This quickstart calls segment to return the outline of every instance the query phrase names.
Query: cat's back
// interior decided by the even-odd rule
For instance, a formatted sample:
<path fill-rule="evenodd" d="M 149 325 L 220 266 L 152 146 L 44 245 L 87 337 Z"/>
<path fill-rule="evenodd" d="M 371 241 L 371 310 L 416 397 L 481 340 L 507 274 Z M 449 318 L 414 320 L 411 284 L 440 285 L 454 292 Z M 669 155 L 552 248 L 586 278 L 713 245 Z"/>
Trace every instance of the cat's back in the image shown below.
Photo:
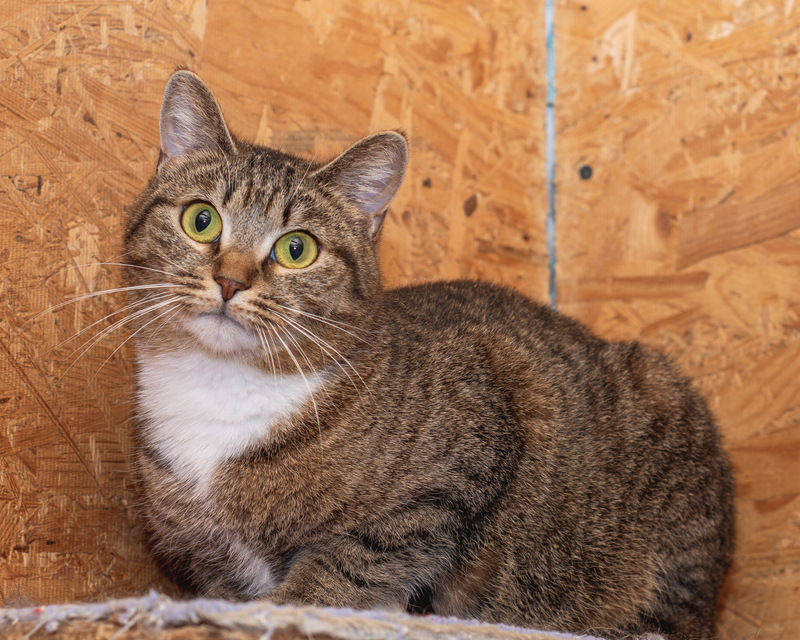
<path fill-rule="evenodd" d="M 561 335 L 565 341 L 577 339 L 581 342 L 599 344 L 599 340 L 579 323 L 562 315 L 508 287 L 483 281 L 455 280 L 433 282 L 387 290 L 382 293 L 384 312 L 395 318 L 397 323 L 403 322 L 414 328 L 424 328 L 431 332 L 446 334 L 455 331 L 481 332 L 488 335 L 505 334 L 516 336 L 551 338 L 555 335 Z"/>
<path fill-rule="evenodd" d="M 579 322 L 527 297 L 511 288 L 486 282 L 461 280 L 436 282 L 399 288 L 383 292 L 378 312 L 372 315 L 370 327 L 372 358 L 399 366 L 405 361 L 418 364 L 432 358 L 440 365 L 439 376 L 458 376 L 463 371 L 488 366 L 497 385 L 511 387 L 536 383 L 537 391 L 548 396 L 567 412 L 595 411 L 603 406 L 629 408 L 628 403 L 657 402 L 667 394 L 671 402 L 685 390 L 694 396 L 691 386 L 667 357 L 636 342 L 613 342 L 599 338 Z"/>
<path fill-rule="evenodd" d="M 388 290 L 382 293 L 378 312 L 373 315 L 370 331 L 378 348 L 396 358 L 416 358 L 427 349 L 433 349 L 444 358 L 450 358 L 450 364 L 457 368 L 461 357 L 474 364 L 484 356 L 493 360 L 506 358 L 505 375 L 517 368 L 543 373 L 566 362 L 575 368 L 597 356 L 607 343 L 595 336 L 582 325 L 569 317 L 562 315 L 508 287 L 481 281 L 456 280 L 435 282 Z"/>
<path fill-rule="evenodd" d="M 471 393 L 509 406 L 508 418 L 527 434 L 536 430 L 535 437 L 551 436 L 561 455 L 574 454 L 577 458 L 609 466 L 635 459 L 642 469 L 659 456 L 676 464 L 688 464 L 694 458 L 721 468 L 725 476 L 727 462 L 714 419 L 704 399 L 669 357 L 636 341 L 610 342 L 594 335 L 584 325 L 509 288 L 484 282 L 450 281 L 401 288 L 385 292 L 382 313 L 376 315 L 373 366 L 388 368 L 395 375 L 405 368 L 414 375 L 401 375 L 406 384 L 405 395 L 417 381 L 458 387 L 461 392 L 428 397 L 426 403 L 453 403 Z"/>
<path fill-rule="evenodd" d="M 574 414 L 582 411 L 620 414 L 613 427 L 618 431 L 630 421 L 623 418 L 638 406 L 644 411 L 659 411 L 695 405 L 714 431 L 712 418 L 703 401 L 669 357 L 636 341 L 607 341 L 593 334 L 581 323 L 525 296 L 511 288 L 486 282 L 461 280 L 436 282 L 393 289 L 383 293 L 379 312 L 371 320 L 372 347 L 387 359 L 416 361 L 431 349 L 455 371 L 489 361 L 497 380 L 513 385 L 536 379 L 546 385 L 553 397 Z"/>
<path fill-rule="evenodd" d="M 524 467 L 541 479 L 541 474 L 557 473 L 561 485 L 575 496 L 602 488 L 606 499 L 645 501 L 647 509 L 661 510 L 676 497 L 670 492 L 701 484 L 708 485 L 696 495 L 719 493 L 721 503 L 728 499 L 731 489 L 729 466 L 713 416 L 703 398 L 670 358 L 635 341 L 613 342 L 597 337 L 578 322 L 507 288 L 483 282 L 449 281 L 386 291 L 381 312 L 375 315 L 374 339 L 362 364 L 383 399 L 376 409 L 400 429 L 428 430 L 434 439 L 444 426 L 464 438 L 473 420 L 495 445 L 518 439 Z M 658 484 L 664 491 L 651 491 Z"/>

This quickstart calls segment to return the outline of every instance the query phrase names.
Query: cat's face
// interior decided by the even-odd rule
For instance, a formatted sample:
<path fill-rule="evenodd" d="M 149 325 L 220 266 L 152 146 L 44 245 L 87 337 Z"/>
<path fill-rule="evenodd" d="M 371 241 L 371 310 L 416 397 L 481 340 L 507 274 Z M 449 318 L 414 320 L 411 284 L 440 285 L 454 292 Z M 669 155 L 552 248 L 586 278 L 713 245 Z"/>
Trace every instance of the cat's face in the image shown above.
<path fill-rule="evenodd" d="M 181 70 L 172 77 L 166 91 L 161 116 L 161 154 L 157 173 L 130 211 L 125 241 L 128 283 L 136 288 L 131 293 L 133 324 L 140 349 L 199 348 L 219 354 L 268 358 L 273 368 L 299 352 L 310 361 L 291 361 L 291 366 L 314 366 L 335 356 L 336 345 L 352 336 L 351 328 L 379 286 L 377 240 L 383 217 L 402 180 L 408 151 L 403 136 L 392 132 L 367 137 L 324 167 L 271 150 L 242 143 L 229 134 L 213 96 L 197 76 Z"/>

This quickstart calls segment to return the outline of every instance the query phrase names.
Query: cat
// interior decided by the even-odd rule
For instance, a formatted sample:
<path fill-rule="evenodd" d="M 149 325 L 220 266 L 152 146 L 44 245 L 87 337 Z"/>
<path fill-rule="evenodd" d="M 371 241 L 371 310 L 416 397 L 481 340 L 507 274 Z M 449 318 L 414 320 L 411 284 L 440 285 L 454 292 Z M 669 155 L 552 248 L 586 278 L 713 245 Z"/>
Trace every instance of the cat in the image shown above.
<path fill-rule="evenodd" d="M 327 164 L 317 164 L 233 137 L 209 88 L 193 73 L 180 69 L 167 82 L 160 115 L 160 153 L 155 174 L 129 210 L 124 238 L 137 358 L 137 466 L 147 533 L 154 554 L 177 583 L 206 596 L 340 607 L 399 609 L 610 637 L 712 638 L 719 590 L 730 562 L 734 536 L 733 479 L 717 428 L 706 403 L 666 357 L 635 342 L 606 342 L 576 322 L 503 286 L 473 281 L 439 282 L 384 291 L 379 276 L 378 239 L 387 208 L 399 189 L 409 156 L 405 136 L 391 130 L 364 138 Z"/>

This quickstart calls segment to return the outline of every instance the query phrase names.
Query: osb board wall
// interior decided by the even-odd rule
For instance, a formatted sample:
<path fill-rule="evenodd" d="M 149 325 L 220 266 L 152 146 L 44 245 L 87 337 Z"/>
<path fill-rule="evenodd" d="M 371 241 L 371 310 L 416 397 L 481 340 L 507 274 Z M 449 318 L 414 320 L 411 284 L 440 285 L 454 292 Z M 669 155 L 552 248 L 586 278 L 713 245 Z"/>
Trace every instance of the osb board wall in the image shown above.
<path fill-rule="evenodd" d="M 120 306 L 122 297 L 99 296 L 38 316 L 44 311 L 83 295 L 120 286 L 119 268 L 98 266 L 98 262 L 116 262 L 121 250 L 122 207 L 141 186 L 152 168 L 158 137 L 155 121 L 158 93 L 172 64 L 188 58 L 202 45 L 202 30 L 196 22 L 199 3 L 156 3 L 151 8 L 132 4 L 45 3 L 22 0 L 0 4 L 0 121 L 3 125 L 0 146 L 0 497 L 0 599 L 9 603 L 50 601 L 129 593 L 155 584 L 159 576 L 144 553 L 132 523 L 128 462 L 132 451 L 128 426 L 131 367 L 129 350 L 114 351 L 122 343 L 118 332 L 89 351 L 90 339 L 122 316 L 102 319 Z"/>
<path fill-rule="evenodd" d="M 213 86 L 236 134 L 321 160 L 375 129 L 402 128 L 411 140 L 413 162 L 386 226 L 382 256 L 387 283 L 465 276 L 505 280 L 535 296 L 543 296 L 547 282 L 544 213 L 542 4 L 484 1 L 461 5 L 446 2 L 276 2 L 181 0 L 99 3 L 14 0 L 0 4 L 0 121 L 4 125 L 0 153 L 0 437 L 0 603 L 94 599 L 166 587 L 147 558 L 137 533 L 128 465 L 132 454 L 129 428 L 132 363 L 124 329 L 112 330 L 125 297 L 101 294 L 70 305 L 75 298 L 119 286 L 120 240 L 124 206 L 144 186 L 157 158 L 159 101 L 166 79 L 178 65 L 196 70 Z"/>
<path fill-rule="evenodd" d="M 777 2 L 710 0 L 635 1 L 559 0 L 557 7 L 557 246 L 559 307 L 583 319 L 605 335 L 621 338 L 639 337 L 674 354 L 710 400 L 724 432 L 738 478 L 739 541 L 721 620 L 725 638 L 800 638 L 800 230 L 800 53 L 800 7 L 790 0 Z"/>
<path fill-rule="evenodd" d="M 329 157 L 360 136 L 380 129 L 401 129 L 410 137 L 412 159 L 403 187 L 383 232 L 383 278 L 391 285 L 445 278 L 478 277 L 508 281 L 532 295 L 544 295 L 547 281 L 547 255 L 544 237 L 544 58 L 543 3 L 508 0 L 453 3 L 446 0 L 404 2 L 339 0 L 331 2 L 252 2 L 248 0 L 227 0 L 209 4 L 201 65 L 192 65 L 214 86 L 222 103 L 236 106 L 229 115 L 233 130 L 260 142 L 310 156 Z"/>
<path fill-rule="evenodd" d="M 155 163 L 159 93 L 176 64 L 198 71 L 214 87 L 236 133 L 310 157 L 329 156 L 370 130 L 402 127 L 412 140 L 412 167 L 385 227 L 383 265 L 388 284 L 464 276 L 505 281 L 542 300 L 547 294 L 544 173 L 545 53 L 543 2 L 331 1 L 160 0 L 100 4 L 11 0 L 0 7 L 0 120 L 6 125 L 0 149 L 0 288 L 0 600 L 48 602 L 137 592 L 160 582 L 135 533 L 128 475 L 131 366 L 125 331 L 113 332 L 82 356 L 85 342 L 120 316 L 103 320 L 124 298 L 97 297 L 36 317 L 39 313 L 74 297 L 119 285 L 118 268 L 80 265 L 118 259 L 122 208 L 141 187 Z M 739 478 L 740 540 L 720 615 L 724 639 L 800 637 L 800 468 L 798 304 L 800 299 L 798 113 L 800 7 L 793 2 L 556 0 L 556 261 L 558 305 L 609 337 L 643 339 L 668 351 L 697 379 L 719 417 Z M 97 321 L 85 334 L 60 344 Z"/>

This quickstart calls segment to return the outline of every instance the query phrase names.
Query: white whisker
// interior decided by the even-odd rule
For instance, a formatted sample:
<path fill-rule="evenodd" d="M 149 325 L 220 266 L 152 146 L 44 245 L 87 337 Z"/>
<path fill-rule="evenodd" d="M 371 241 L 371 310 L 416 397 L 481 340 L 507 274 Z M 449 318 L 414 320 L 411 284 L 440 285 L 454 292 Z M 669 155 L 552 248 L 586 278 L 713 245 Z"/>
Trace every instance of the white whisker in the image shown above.
<path fill-rule="evenodd" d="M 81 269 L 90 267 L 109 266 L 119 266 L 132 268 L 155 272 L 174 277 L 176 274 L 150 267 L 128 263 L 112 261 L 100 261 L 102 262 L 89 263 L 85 263 L 60 269 L 47 278 L 52 278 L 54 275 L 63 273 L 68 271 Z"/>
<path fill-rule="evenodd" d="M 288 354 L 294 363 L 308 390 L 314 410 L 319 432 L 321 453 L 323 452 L 323 445 L 321 429 L 321 424 L 317 404 L 313 394 L 312 388 L 299 363 L 286 343 L 279 334 L 276 327 L 271 323 L 266 325 L 271 329 L 276 337 L 281 343 Z"/>
<path fill-rule="evenodd" d="M 313 373 L 313 375 L 319 380 L 320 374 L 314 370 L 314 366 L 300 343 L 290 332 L 286 331 L 284 333 L 285 336 L 297 350 L 302 357 L 305 361 L 309 368 Z M 327 396 L 327 390 L 326 393 Z"/>
<path fill-rule="evenodd" d="M 100 366 L 92 377 L 93 382 L 99 372 L 120 349 L 129 341 L 133 338 L 141 331 L 160 318 L 175 310 L 169 308 L 168 309 L 143 325 L 127 338 L 119 345 L 113 351 Z M 177 298 L 170 302 L 180 305 L 184 304 Z M 165 303 L 160 303 L 160 305 L 155 305 L 158 306 L 162 305 Z M 178 309 L 180 309 L 179 305 Z"/>
<path fill-rule="evenodd" d="M 287 204 L 292 202 L 296 194 L 302 185 L 319 151 L 320 146 L 318 145 L 316 148 L 312 157 L 308 163 L 304 173 L 299 182 L 288 199 Z M 323 135 L 323 143 L 328 135 L 327 134 Z"/>
<path fill-rule="evenodd" d="M 119 287 L 85 294 L 50 307 L 34 316 L 19 327 L 23 328 L 28 324 L 36 320 L 41 316 L 55 311 L 71 304 L 99 296 L 131 291 L 157 289 L 186 286 L 185 284 L 177 283 L 153 283 L 153 284 Z"/>
<path fill-rule="evenodd" d="M 190 275 L 193 275 L 193 272 L 185 268 L 170 260 L 164 255 L 160 255 L 159 258 L 168 264 L 168 265 L 173 267 L 178 270 Z M 170 274 L 175 276 L 177 274 Z"/>
<path fill-rule="evenodd" d="M 173 314 L 166 318 L 157 328 L 150 337 L 150 341 L 159 333 L 161 329 L 177 315 L 182 311 L 183 311 L 186 305 L 183 303 L 176 308 Z"/>
<path fill-rule="evenodd" d="M 119 266 L 149 271 L 162 274 L 173 277 L 177 277 L 178 274 L 173 273 L 159 269 L 129 263 L 115 262 L 104 262 L 102 263 L 97 263 L 100 265 Z M 173 265 L 167 261 L 171 265 L 183 270 L 187 271 L 176 265 Z"/>
<path fill-rule="evenodd" d="M 225 160 L 227 169 L 227 175 L 228 183 L 231 187 L 232 192 L 235 188 L 235 181 L 232 176 L 232 172 L 230 162 L 228 155 L 218 140 L 215 139 L 214 142 L 217 148 L 222 156 Z"/>
<path fill-rule="evenodd" d="M 277 375 L 274 358 L 272 353 L 273 349 L 271 344 L 267 345 L 267 337 L 264 331 L 262 326 L 256 325 L 256 329 L 263 347 L 269 359 L 270 364 L 270 368 L 273 376 Z"/>
<path fill-rule="evenodd" d="M 340 330 L 363 343 L 368 344 L 368 341 L 345 328 L 346 327 L 356 330 L 359 330 L 356 326 L 326 318 L 310 312 L 294 308 L 275 302 L 276 305 L 282 308 L 309 318 L 324 324 Z"/>
<path fill-rule="evenodd" d="M 73 335 L 47 350 L 43 355 L 51 352 L 59 348 L 68 342 L 80 336 L 87 331 L 115 315 L 129 311 L 136 307 L 167 298 L 173 294 L 167 292 L 149 296 L 135 302 L 129 304 L 117 310 L 110 313 L 85 327 Z"/>
<path fill-rule="evenodd" d="M 144 315 L 146 315 L 155 308 L 160 308 L 163 304 L 161 301 L 156 304 L 148 306 L 146 308 L 138 310 L 132 314 L 116 321 L 74 349 L 71 355 L 83 348 L 88 344 L 89 349 L 113 331 L 127 323 Z M 178 300 L 178 296 L 174 296 L 174 300 Z"/>
<path fill-rule="evenodd" d="M 360 374 L 345 356 L 328 342 L 301 325 L 284 314 L 273 310 L 273 313 L 305 336 L 323 350 L 348 378 L 357 394 L 361 397 L 361 394 L 353 379 L 342 364 L 343 361 L 358 378 L 372 400 L 374 401 L 374 397 L 371 392 L 368 386 Z M 332 355 L 331 351 L 339 357 L 337 358 Z"/>
<path fill-rule="evenodd" d="M 173 297 L 149 306 L 115 322 L 92 338 L 81 345 L 72 352 L 73 354 L 85 346 L 83 350 L 58 379 L 59 383 L 63 378 L 72 368 L 76 363 L 82 359 L 85 354 L 111 333 L 122 326 L 153 311 L 157 310 L 173 302 L 180 301 L 180 297 L 174 295 Z"/>

